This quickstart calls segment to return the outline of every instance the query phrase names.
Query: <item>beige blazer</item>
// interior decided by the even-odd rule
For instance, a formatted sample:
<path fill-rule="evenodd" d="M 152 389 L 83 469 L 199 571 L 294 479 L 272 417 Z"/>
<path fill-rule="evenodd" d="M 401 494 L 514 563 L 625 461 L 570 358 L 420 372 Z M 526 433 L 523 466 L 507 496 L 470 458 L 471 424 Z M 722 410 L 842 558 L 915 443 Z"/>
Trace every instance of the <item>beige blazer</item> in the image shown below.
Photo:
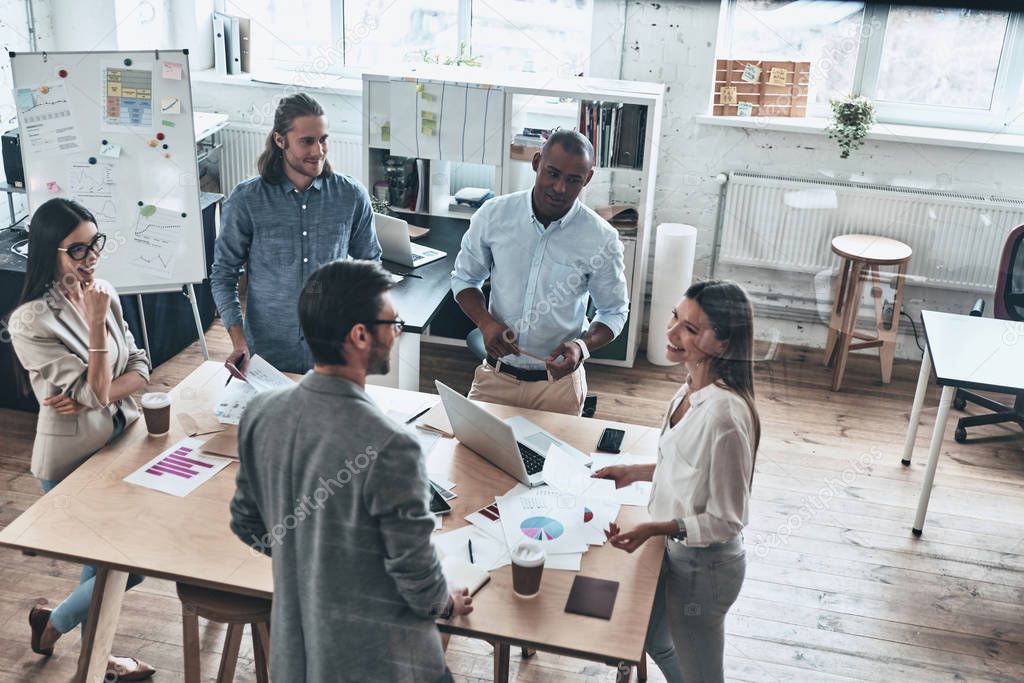
<path fill-rule="evenodd" d="M 89 333 L 84 319 L 57 287 L 52 287 L 43 297 L 21 305 L 11 313 L 9 327 L 15 352 L 28 373 L 33 392 L 40 405 L 31 463 L 32 474 L 41 479 L 60 480 L 69 474 L 90 455 L 108 442 L 113 432 L 113 417 L 119 408 L 129 424 L 139 418 L 139 410 L 132 396 L 103 406 L 96 397 L 87 381 Z M 110 307 L 106 319 L 109 352 L 115 379 L 129 372 L 136 372 L 149 380 L 149 362 L 145 351 L 138 349 L 124 320 L 119 299 L 115 294 L 110 297 Z M 41 403 L 58 392 L 71 397 L 86 408 L 76 415 L 61 415 Z"/>

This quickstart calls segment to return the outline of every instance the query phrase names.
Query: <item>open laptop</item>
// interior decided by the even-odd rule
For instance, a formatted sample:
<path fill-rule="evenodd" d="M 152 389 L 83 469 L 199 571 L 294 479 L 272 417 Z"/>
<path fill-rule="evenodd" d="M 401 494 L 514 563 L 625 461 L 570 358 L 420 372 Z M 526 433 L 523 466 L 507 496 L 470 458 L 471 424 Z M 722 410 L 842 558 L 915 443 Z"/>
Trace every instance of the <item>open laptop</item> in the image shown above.
<path fill-rule="evenodd" d="M 590 464 L 591 459 L 581 452 L 543 430 L 528 420 L 519 416 L 503 421 L 436 379 L 435 385 L 440 395 L 454 434 L 460 442 L 521 482 L 532 487 L 544 484 L 542 473 L 546 453 L 550 445 L 556 445 L 570 455 L 582 458 L 584 463 Z"/>
<path fill-rule="evenodd" d="M 377 234 L 383 253 L 383 259 L 411 268 L 415 268 L 427 264 L 445 257 L 448 253 L 438 250 L 412 243 L 409 237 L 407 221 L 375 213 L 374 218 Z"/>

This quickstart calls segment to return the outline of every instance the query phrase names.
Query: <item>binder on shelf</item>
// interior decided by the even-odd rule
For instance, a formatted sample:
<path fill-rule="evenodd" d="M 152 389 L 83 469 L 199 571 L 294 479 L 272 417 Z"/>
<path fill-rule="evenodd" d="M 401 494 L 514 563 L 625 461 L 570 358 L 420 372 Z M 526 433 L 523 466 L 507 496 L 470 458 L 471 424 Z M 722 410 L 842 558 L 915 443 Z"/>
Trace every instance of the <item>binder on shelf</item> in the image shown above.
<path fill-rule="evenodd" d="M 242 73 L 251 73 L 251 20 L 247 17 L 238 17 L 240 57 L 240 68 Z"/>
<path fill-rule="evenodd" d="M 232 16 L 222 15 L 225 23 L 226 60 L 227 66 L 227 72 L 230 76 L 241 72 L 241 53 L 239 31 L 239 22 L 237 17 Z"/>
<path fill-rule="evenodd" d="M 213 25 L 213 48 L 215 60 L 215 69 L 218 75 L 224 75 L 227 73 L 226 66 L 226 45 L 224 20 L 222 16 L 215 12 L 212 17 Z"/>

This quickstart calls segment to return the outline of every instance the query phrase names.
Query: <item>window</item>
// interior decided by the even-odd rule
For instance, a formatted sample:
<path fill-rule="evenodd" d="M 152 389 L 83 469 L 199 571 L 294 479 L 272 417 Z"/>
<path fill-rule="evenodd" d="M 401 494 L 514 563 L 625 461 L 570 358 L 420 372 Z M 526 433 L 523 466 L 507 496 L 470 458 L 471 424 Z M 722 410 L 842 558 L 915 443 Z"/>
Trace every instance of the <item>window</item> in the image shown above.
<path fill-rule="evenodd" d="M 811 62 L 808 116 L 828 116 L 828 98 L 852 94 L 866 95 L 875 102 L 878 121 L 985 130 L 1024 129 L 1022 75 L 1024 64 L 1024 27 L 1020 13 L 971 9 L 917 7 L 823 0 L 729 0 L 720 36 L 718 58 L 741 59 L 768 59 Z"/>
<path fill-rule="evenodd" d="M 566 75 L 587 72 L 591 38 L 594 0 L 519 0 L 510 3 L 493 0 L 295 0 L 286 4 L 283 0 L 226 1 L 225 13 L 249 16 L 253 24 L 253 51 L 258 65 L 314 72 L 339 73 L 405 62 L 422 62 L 425 54 L 443 63 L 461 52 L 476 57 L 482 67 Z"/>

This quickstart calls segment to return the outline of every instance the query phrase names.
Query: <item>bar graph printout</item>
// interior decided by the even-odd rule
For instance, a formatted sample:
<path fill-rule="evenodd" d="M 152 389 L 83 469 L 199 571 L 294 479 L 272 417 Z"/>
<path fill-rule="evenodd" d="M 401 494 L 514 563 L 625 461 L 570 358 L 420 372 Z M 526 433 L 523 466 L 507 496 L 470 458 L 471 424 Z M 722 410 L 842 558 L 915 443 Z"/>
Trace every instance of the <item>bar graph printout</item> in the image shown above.
<path fill-rule="evenodd" d="M 215 475 L 229 463 L 231 459 L 212 456 L 198 452 L 203 441 L 193 438 L 187 438 L 176 443 L 124 479 L 124 481 L 180 497 L 186 496 Z"/>

